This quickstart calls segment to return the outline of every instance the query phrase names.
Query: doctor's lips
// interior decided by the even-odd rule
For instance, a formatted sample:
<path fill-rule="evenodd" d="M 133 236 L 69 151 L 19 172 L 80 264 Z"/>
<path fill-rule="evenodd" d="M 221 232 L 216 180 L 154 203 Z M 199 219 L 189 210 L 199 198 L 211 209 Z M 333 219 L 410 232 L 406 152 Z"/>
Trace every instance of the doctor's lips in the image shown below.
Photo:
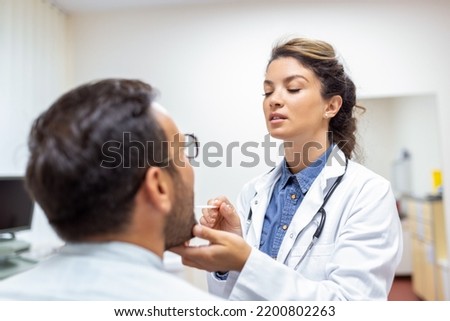
<path fill-rule="evenodd" d="M 288 118 L 284 115 L 279 113 L 270 113 L 269 118 L 269 122 L 274 123 L 282 122 L 283 121 L 287 119 Z"/>

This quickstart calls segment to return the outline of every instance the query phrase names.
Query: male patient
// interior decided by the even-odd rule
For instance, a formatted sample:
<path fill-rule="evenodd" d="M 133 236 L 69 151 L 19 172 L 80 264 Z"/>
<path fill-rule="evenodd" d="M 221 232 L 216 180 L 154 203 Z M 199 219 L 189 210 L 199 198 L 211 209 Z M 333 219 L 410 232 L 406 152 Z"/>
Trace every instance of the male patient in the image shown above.
<path fill-rule="evenodd" d="M 193 207 L 193 189 L 194 173 L 186 154 L 186 137 L 179 133 L 176 125 L 160 106 L 153 102 L 154 91 L 150 85 L 136 80 L 108 79 L 80 86 L 62 96 L 34 122 L 29 139 L 30 155 L 26 172 L 26 180 L 29 191 L 44 211 L 51 225 L 66 244 L 57 254 L 28 271 L 0 282 L 0 299 L 23 300 L 210 300 L 215 298 L 163 270 L 162 256 L 165 250 L 189 240 L 195 221 Z"/>

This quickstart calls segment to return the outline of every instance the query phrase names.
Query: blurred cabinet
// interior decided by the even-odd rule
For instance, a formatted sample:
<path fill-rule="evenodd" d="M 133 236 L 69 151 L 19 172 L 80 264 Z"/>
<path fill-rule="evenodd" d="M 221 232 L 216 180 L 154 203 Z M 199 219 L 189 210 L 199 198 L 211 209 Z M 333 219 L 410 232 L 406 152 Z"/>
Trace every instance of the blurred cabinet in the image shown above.
<path fill-rule="evenodd" d="M 441 197 L 429 197 L 424 199 L 418 198 L 407 198 L 407 209 L 410 229 L 412 248 L 412 273 L 413 289 L 417 296 L 425 300 L 449 300 L 447 292 L 449 287 L 447 273 L 445 266 L 447 261 L 447 248 L 445 231 L 443 202 Z"/>
<path fill-rule="evenodd" d="M 412 245 L 411 230 L 409 221 L 407 217 L 402 217 L 401 220 L 403 239 L 403 253 L 402 258 L 395 272 L 395 276 L 412 276 Z"/>

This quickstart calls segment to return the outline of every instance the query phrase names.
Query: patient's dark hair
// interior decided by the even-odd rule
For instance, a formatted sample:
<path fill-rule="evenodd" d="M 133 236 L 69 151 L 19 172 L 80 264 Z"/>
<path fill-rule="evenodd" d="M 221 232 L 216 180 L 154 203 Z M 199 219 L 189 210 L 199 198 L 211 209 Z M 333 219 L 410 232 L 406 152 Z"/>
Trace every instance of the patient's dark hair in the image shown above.
<path fill-rule="evenodd" d="M 134 205 L 134 197 L 142 183 L 146 170 L 157 160 L 167 160 L 168 151 L 165 133 L 155 118 L 151 105 L 155 92 L 150 85 L 137 80 L 117 79 L 107 79 L 82 85 L 63 95 L 35 120 L 29 136 L 29 145 L 30 155 L 26 172 L 27 188 L 45 213 L 49 221 L 60 237 L 68 241 L 79 241 L 98 235 L 120 232 L 126 228 L 131 219 L 130 215 Z"/>

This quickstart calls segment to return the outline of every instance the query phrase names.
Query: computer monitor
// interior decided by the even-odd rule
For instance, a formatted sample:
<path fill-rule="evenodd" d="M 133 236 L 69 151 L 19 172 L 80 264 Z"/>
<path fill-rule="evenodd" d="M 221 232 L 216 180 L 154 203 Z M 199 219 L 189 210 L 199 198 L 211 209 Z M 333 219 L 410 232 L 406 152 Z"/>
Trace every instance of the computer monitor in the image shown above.
<path fill-rule="evenodd" d="M 25 182 L 23 177 L 0 177 L 0 237 L 9 235 L 14 238 L 14 232 L 30 229 L 31 225 L 34 207 L 34 202 L 28 193 L 25 187 Z"/>
<path fill-rule="evenodd" d="M 36 265 L 37 262 L 29 259 L 23 258 L 22 254 L 30 249 L 30 243 L 26 241 L 15 238 L 15 232 L 30 229 L 32 221 L 34 206 L 34 202 L 28 193 L 25 187 L 25 182 L 23 177 L 0 177 L 0 280 L 31 268 Z"/>

